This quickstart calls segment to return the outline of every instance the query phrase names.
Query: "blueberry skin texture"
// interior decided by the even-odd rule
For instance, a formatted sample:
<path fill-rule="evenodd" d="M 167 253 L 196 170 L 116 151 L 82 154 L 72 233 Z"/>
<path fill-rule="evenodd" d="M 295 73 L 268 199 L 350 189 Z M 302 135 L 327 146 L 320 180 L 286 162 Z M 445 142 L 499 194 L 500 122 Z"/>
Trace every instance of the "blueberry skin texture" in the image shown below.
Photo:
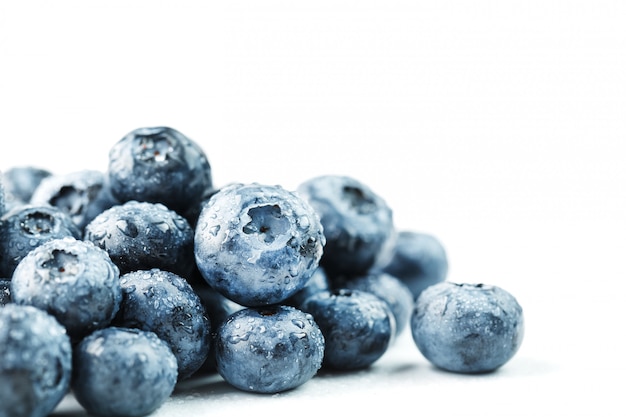
<path fill-rule="evenodd" d="M 511 359 L 520 347 L 524 332 L 524 321 L 522 308 L 511 294 L 496 286 L 473 284 L 443 282 L 429 287 L 423 291 L 417 300 L 411 318 L 411 329 L 414 342 L 426 359 L 439 368 L 458 373 L 482 373 L 494 371 Z"/>
<path fill-rule="evenodd" d="M 171 396 L 177 381 L 177 366 L 176 359 L 168 345 L 153 333 L 135 329 L 109 327 L 97 331 L 81 341 L 75 350 L 72 383 L 72 390 L 77 400 L 90 415 L 106 417 L 128 417 L 148 415 L 160 407 Z"/>
<path fill-rule="evenodd" d="M 40 206 L 27 204 L 15 207 L 0 218 L 0 276 L 11 277 L 17 265 L 30 251 L 47 242 L 54 239 L 68 237 L 79 239 L 82 235 L 69 216 L 58 208 L 44 205 Z"/>
<path fill-rule="evenodd" d="M 386 303 L 378 297 L 370 293 L 358 290 L 339 289 L 330 291 L 321 291 L 307 298 L 302 305 L 302 310 L 311 314 L 323 333 L 325 340 L 325 351 L 323 363 L 323 368 L 345 371 L 349 371 L 361 369 L 368 367 L 382 357 L 392 342 L 396 331 L 393 314 Z"/>
<path fill-rule="evenodd" d="M 11 281 L 11 296 L 14 303 L 22 305 L 31 305 L 46 311 L 54 316 L 66 329 L 72 341 L 80 340 L 94 330 L 108 326 L 118 311 L 122 300 L 122 294 L 119 278 L 119 271 L 106 252 L 89 242 L 69 238 L 55 239 L 45 243 L 28 253 L 16 268 Z"/>
<path fill-rule="evenodd" d="M 174 211 L 159 203 L 130 201 L 123 204 L 114 206 L 104 211 L 97 216 L 85 227 L 84 240 L 90 241 L 108 252 L 110 257 L 120 270 L 121 274 L 137 270 L 145 270 L 156 268 L 170 271 L 184 277 L 189 276 L 195 268 L 193 240 L 194 232 L 187 220 Z"/>
<path fill-rule="evenodd" d="M 312 276 L 302 289 L 301 289 L 284 301 L 283 304 L 292 306 L 297 308 L 301 308 L 302 303 L 310 296 L 320 291 L 325 291 L 330 290 L 330 282 L 326 273 L 322 267 L 318 267 L 315 271 Z"/>
<path fill-rule="evenodd" d="M 449 266 L 446 250 L 438 238 L 431 234 L 402 230 L 397 233 L 397 237 L 389 263 L 382 268 L 383 271 L 396 277 L 407 285 L 416 299 L 423 290 L 431 285 L 444 281 L 447 277 Z"/>
<path fill-rule="evenodd" d="M 0 279 L 0 307 L 1 307 L 12 302 L 10 290 L 10 282 L 12 282 L 8 279 Z"/>
<path fill-rule="evenodd" d="M 4 183 L 5 193 L 9 196 L 7 199 L 11 200 L 13 205 L 29 203 L 34 190 L 38 187 L 41 181 L 53 173 L 45 169 L 33 166 L 15 166 L 3 172 L 0 181 Z"/>
<path fill-rule="evenodd" d="M 0 382 L 0 417 L 46 417 L 54 410 L 69 390 L 72 367 L 72 350 L 70 340 L 65 330 L 54 317 L 35 307 L 8 304 L 0 308 Z"/>
<path fill-rule="evenodd" d="M 311 206 L 297 195 L 278 185 L 273 186 L 254 184 L 234 184 L 223 188 L 211 197 L 201 211 L 195 233 L 195 258 L 199 271 L 210 286 L 239 304 L 250 307 L 255 307 L 280 303 L 299 290 L 306 284 L 318 266 L 323 250 L 325 239 L 319 218 Z"/>
<path fill-rule="evenodd" d="M 312 379 L 321 367 L 324 354 L 324 336 L 312 316 L 292 307 L 277 305 L 257 308 L 246 308 L 235 313 L 219 327 L 216 342 L 216 359 L 218 372 L 229 384 L 243 391 L 271 394 L 293 389 Z"/>
<path fill-rule="evenodd" d="M 113 322 L 114 326 L 133 328 L 154 332 L 169 345 L 178 362 L 178 376 L 181 380 L 189 377 L 199 369 L 208 356 L 210 345 L 211 322 L 207 315 L 201 300 L 187 281 L 174 273 L 157 269 L 130 272 L 120 277 L 123 297 L 119 312 Z"/>
<path fill-rule="evenodd" d="M 297 189 L 298 193 L 314 207 L 320 217 L 326 240 L 326 244 L 320 265 L 324 267 L 331 281 L 337 276 L 342 275 L 355 276 L 362 275 L 378 264 L 386 263 L 395 235 L 392 210 L 382 198 L 363 182 L 349 176 L 333 175 L 325 175 L 312 178 L 300 184 Z"/>
<path fill-rule="evenodd" d="M 85 226 L 96 216 L 103 211 L 119 203 L 111 194 L 107 176 L 101 171 L 87 169 L 63 174 L 57 174 L 48 176 L 42 180 L 31 196 L 30 204 L 42 205 L 47 204 L 58 208 L 67 213 L 82 233 Z"/>
<path fill-rule="evenodd" d="M 212 178 L 211 167 L 203 150 L 197 143 L 173 128 L 163 126 L 138 128 L 127 134 L 110 149 L 109 156 L 108 175 L 113 195 L 122 202 L 133 200 L 160 203 L 182 214 L 199 202 L 205 190 L 212 188 Z"/>

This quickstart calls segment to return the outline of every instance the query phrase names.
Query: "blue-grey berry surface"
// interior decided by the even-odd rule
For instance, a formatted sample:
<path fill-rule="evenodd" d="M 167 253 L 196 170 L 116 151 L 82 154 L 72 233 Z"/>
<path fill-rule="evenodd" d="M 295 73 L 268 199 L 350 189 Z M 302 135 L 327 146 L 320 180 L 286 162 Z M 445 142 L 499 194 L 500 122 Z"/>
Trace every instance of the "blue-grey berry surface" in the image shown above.
<path fill-rule="evenodd" d="M 216 359 L 218 372 L 227 382 L 240 390 L 259 393 L 277 393 L 296 388 L 314 377 L 321 367 L 324 354 L 324 336 L 312 316 L 290 306 L 269 306 L 256 308 L 245 308 L 233 314 L 219 327 L 216 340 Z"/>
<path fill-rule="evenodd" d="M 45 243 L 28 253 L 16 268 L 11 281 L 11 296 L 14 303 L 33 306 L 49 312 L 64 326 L 73 341 L 79 340 L 93 331 L 108 326 L 118 311 L 122 300 L 122 293 L 119 277 L 119 271 L 106 252 L 89 242 L 69 237 L 61 239 L 55 239 Z"/>
<path fill-rule="evenodd" d="M 201 300 L 187 281 L 174 273 L 157 269 L 130 272 L 120 277 L 123 296 L 119 312 L 114 321 L 114 326 L 136 328 L 154 332 L 169 345 L 178 362 L 178 378 L 187 379 L 200 368 L 208 356 L 210 345 L 211 324 Z"/>
<path fill-rule="evenodd" d="M 326 245 L 319 265 L 323 266 L 331 281 L 335 276 L 344 275 L 356 276 L 364 274 L 372 268 L 380 264 L 386 263 L 395 235 L 392 210 L 383 198 L 364 183 L 352 177 L 339 175 L 324 175 L 309 179 L 298 186 L 297 192 L 312 205 L 320 217 L 326 240 Z"/>
<path fill-rule="evenodd" d="M 81 232 L 72 221 L 68 214 L 58 208 L 46 205 L 28 205 L 16 206 L 0 218 L 0 276 L 11 277 L 18 263 L 31 251 L 37 247 L 53 239 L 68 237 L 81 239 Z"/>
<path fill-rule="evenodd" d="M 14 200 L 13 204 L 26 204 L 30 202 L 33 192 L 39 185 L 42 180 L 53 174 L 48 170 L 43 168 L 32 166 L 14 166 L 2 172 L 2 180 L 8 198 Z"/>
<path fill-rule="evenodd" d="M 382 357 L 395 337 L 395 319 L 387 303 L 378 297 L 370 293 L 358 290 L 339 289 L 318 292 L 307 298 L 302 305 L 302 310 L 311 314 L 323 333 L 325 340 L 325 351 L 323 365 L 325 369 L 349 371 L 368 367 Z"/>
<path fill-rule="evenodd" d="M 95 332 L 81 341 L 75 350 L 72 383 L 72 390 L 77 400 L 90 415 L 105 417 L 135 417 L 146 416 L 160 407 L 171 396 L 177 381 L 177 362 L 168 345 L 154 333 L 135 329 L 109 327 Z"/>
<path fill-rule="evenodd" d="M 447 278 L 448 270 L 448 258 L 446 250 L 439 239 L 431 234 L 424 233 L 407 230 L 403 230 L 398 232 L 389 263 L 382 268 L 382 270 L 398 278 L 407 285 L 416 299 L 423 290 L 429 286 L 443 281 Z"/>
<path fill-rule="evenodd" d="M 0 172 L 0 217 L 2 217 L 6 211 L 7 210 L 6 193 L 4 184 L 4 180 L 2 172 Z"/>
<path fill-rule="evenodd" d="M 161 203 L 181 214 L 185 213 L 201 200 L 205 191 L 212 188 L 212 176 L 210 164 L 202 148 L 194 141 L 175 129 L 164 126 L 138 128 L 128 133 L 110 149 L 109 156 L 108 175 L 113 195 L 122 202 L 134 200 Z"/>
<path fill-rule="evenodd" d="M 146 202 L 130 201 L 123 204 L 114 206 L 97 215 L 85 228 L 84 239 L 92 242 L 107 252 L 122 274 L 133 271 L 157 268 L 170 271 L 185 277 L 191 274 L 195 267 L 193 242 L 194 232 L 186 219 L 163 204 Z"/>
<path fill-rule="evenodd" d="M 9 279 L 0 279 L 0 307 L 7 304 L 11 302 L 10 288 L 10 284 L 11 280 Z"/>
<path fill-rule="evenodd" d="M 254 184 L 235 184 L 222 188 L 209 199 L 200 214 L 195 231 L 195 258 L 199 271 L 210 286 L 239 304 L 247 306 L 264 306 L 282 302 L 299 290 L 307 283 L 319 264 L 325 240 L 319 217 L 310 205 L 296 194 L 278 185 L 273 186 Z"/>
<path fill-rule="evenodd" d="M 15 304 L 8 304 L 0 308 L 0 417 L 46 417 L 55 409 L 69 390 L 72 368 L 72 352 L 71 343 L 63 326 L 52 316 L 40 309 L 30 306 L 23 306 Z"/>
<path fill-rule="evenodd" d="M 310 296 L 321 291 L 326 291 L 330 289 L 330 282 L 326 273 L 322 267 L 318 267 L 304 287 L 295 293 L 283 302 L 283 304 L 290 305 L 300 309 L 303 302 Z"/>
<path fill-rule="evenodd" d="M 424 357 L 437 367 L 457 373 L 481 373 L 493 371 L 505 364 L 513 357 L 520 347 L 524 333 L 524 320 L 522 308 L 513 295 L 499 287 L 491 285 L 463 283 L 459 284 L 446 281 L 429 287 L 423 291 L 417 300 L 411 318 L 411 329 L 414 342 Z"/>

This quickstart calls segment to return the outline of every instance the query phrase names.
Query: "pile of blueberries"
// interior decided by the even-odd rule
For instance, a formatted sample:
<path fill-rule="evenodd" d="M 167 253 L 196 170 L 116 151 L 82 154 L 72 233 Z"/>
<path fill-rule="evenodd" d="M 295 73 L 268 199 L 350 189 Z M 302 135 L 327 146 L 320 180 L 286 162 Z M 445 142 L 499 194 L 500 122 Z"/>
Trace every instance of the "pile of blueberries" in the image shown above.
<path fill-rule="evenodd" d="M 59 175 L 37 167 L 12 167 L 2 172 L 0 191 L 0 417 L 47 416 L 70 391 L 90 414 L 101 416 L 144 416 L 159 408 L 173 392 L 178 381 L 215 372 L 236 389 L 258 393 L 276 393 L 294 389 L 313 378 L 321 369 L 345 372 L 367 368 L 381 357 L 407 327 L 419 351 L 436 367 L 458 373 L 490 373 L 511 359 L 521 344 L 524 329 L 522 310 L 515 298 L 498 286 L 447 282 L 448 261 L 442 245 L 433 235 L 395 228 L 391 210 L 382 197 L 354 177 L 326 174 L 309 179 L 292 191 L 277 185 L 230 183 L 216 188 L 207 156 L 198 144 L 172 127 L 151 127 L 132 130 L 110 149 L 108 171 L 87 170 Z"/>

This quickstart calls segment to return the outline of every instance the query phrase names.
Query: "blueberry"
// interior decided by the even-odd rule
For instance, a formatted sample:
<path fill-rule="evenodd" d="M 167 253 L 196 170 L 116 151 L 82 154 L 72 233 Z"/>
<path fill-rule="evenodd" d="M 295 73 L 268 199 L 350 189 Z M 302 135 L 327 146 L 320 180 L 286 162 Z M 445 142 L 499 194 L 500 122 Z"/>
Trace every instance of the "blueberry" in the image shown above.
<path fill-rule="evenodd" d="M 81 341 L 75 350 L 72 383 L 72 390 L 77 400 L 90 415 L 106 417 L 120 417 L 143 416 L 150 414 L 161 406 L 173 392 L 177 379 L 177 366 L 176 359 L 168 345 L 153 333 L 134 329 L 109 327 L 95 332 Z"/>
<path fill-rule="evenodd" d="M 63 174 L 50 175 L 43 179 L 33 193 L 30 200 L 30 204 L 42 205 L 47 204 L 58 208 L 67 213 L 82 233 L 85 226 L 98 214 L 114 205 L 119 203 L 111 194 L 107 179 L 104 173 L 100 171 L 87 169 Z"/>
<path fill-rule="evenodd" d="M 407 285 L 416 299 L 423 290 L 429 286 L 446 280 L 448 270 L 448 260 L 445 248 L 434 235 L 406 230 L 397 233 L 397 237 L 389 263 L 381 269 L 386 272 L 398 278 Z"/>
<path fill-rule="evenodd" d="M 54 239 L 66 237 L 81 238 L 81 233 L 66 213 L 57 208 L 49 206 L 20 205 L 15 207 L 0 218 L 0 276 L 11 277 L 18 263 L 32 250 L 46 242 Z"/>
<path fill-rule="evenodd" d="M 3 177 L 2 173 L 0 171 L 0 218 L 4 215 L 7 209 L 6 195 Z"/>
<path fill-rule="evenodd" d="M 0 182 L 4 182 L 6 197 L 8 206 L 13 207 L 23 204 L 28 204 L 34 191 L 43 179 L 53 174 L 45 169 L 33 166 L 15 166 L 3 172 Z"/>
<path fill-rule="evenodd" d="M 44 311 L 34 307 L 8 304 L 0 308 L 0 417 L 46 417 L 54 410 L 69 390 L 72 367 L 72 350 L 70 340 L 64 328 L 50 315 Z"/>
<path fill-rule="evenodd" d="M 396 335 L 401 334 L 408 325 L 414 304 L 414 300 L 411 292 L 407 286 L 397 278 L 389 274 L 382 272 L 371 272 L 365 275 L 348 279 L 339 285 L 343 288 L 365 291 L 376 295 L 388 304 L 394 316 L 396 324 Z"/>
<path fill-rule="evenodd" d="M 199 202 L 206 190 L 212 188 L 212 177 L 211 168 L 205 153 L 198 144 L 178 131 L 169 127 L 146 127 L 133 130 L 116 143 L 111 149 L 109 155 L 108 175 L 113 195 L 122 202 L 133 200 L 164 204 L 169 208 L 182 214 Z"/>
<path fill-rule="evenodd" d="M 11 298 L 10 285 L 10 279 L 0 279 L 0 307 L 12 302 Z"/>
<path fill-rule="evenodd" d="M 113 263 L 106 252 L 89 242 L 68 237 L 61 239 L 55 239 L 45 243 L 28 253 L 16 267 L 11 283 L 11 296 L 14 303 L 34 306 L 50 313 L 64 326 L 73 341 L 79 340 L 94 330 L 108 326 L 119 309 L 122 297 L 118 268 Z"/>
<path fill-rule="evenodd" d="M 240 390 L 259 393 L 277 393 L 296 388 L 315 376 L 321 366 L 324 354 L 324 338 L 319 327 L 310 315 L 289 306 L 268 306 L 256 308 L 246 308 L 235 313 L 219 327 L 216 342 L 216 359 L 218 372 L 230 384 Z"/>
<path fill-rule="evenodd" d="M 523 339 L 524 327 L 523 311 L 515 298 L 508 292 L 496 286 L 477 284 L 442 282 L 433 285 L 424 290 L 417 300 L 411 318 L 411 328 L 414 341 L 420 351 L 431 363 L 440 368 L 457 373 L 481 373 L 493 371 L 509 361 L 518 350 Z"/>
<path fill-rule="evenodd" d="M 178 362 L 178 379 L 186 379 L 198 370 L 206 359 L 210 348 L 210 340 L 211 324 L 201 300 L 186 280 L 173 273 L 157 269 L 130 272 L 120 277 L 123 295 L 121 306 L 118 314 L 114 321 L 115 326 L 122 327 L 137 328 L 155 333 L 169 345 Z"/>
<path fill-rule="evenodd" d="M 280 303 L 303 287 L 318 267 L 325 241 L 319 218 L 310 205 L 296 194 L 278 186 L 254 184 L 234 184 L 223 188 L 209 199 L 200 214 L 195 231 L 195 257 L 198 268 L 209 285 L 237 303 L 246 306 L 260 306 Z"/>
<path fill-rule="evenodd" d="M 192 273 L 195 266 L 193 248 L 193 231 L 186 219 L 174 211 L 159 203 L 130 201 L 123 204 L 114 206 L 104 211 L 94 218 L 85 228 L 84 239 L 92 242 L 108 252 L 111 258 L 122 274 L 133 271 L 157 268 L 170 271 L 185 277 Z"/>
<path fill-rule="evenodd" d="M 312 276 L 302 289 L 301 289 L 284 301 L 283 304 L 293 306 L 297 308 L 300 308 L 305 299 L 319 291 L 325 291 L 330 289 L 330 284 L 327 275 L 322 267 L 318 267 L 315 271 Z"/>
<path fill-rule="evenodd" d="M 387 350 L 395 334 L 395 321 L 392 313 L 386 302 L 371 293 L 357 290 L 339 289 L 337 290 L 316 292 L 302 303 L 302 310 L 311 314 L 323 333 L 325 340 L 325 351 L 323 363 L 323 368 L 347 371 L 366 368 L 382 357 Z"/>
<path fill-rule="evenodd" d="M 358 276 L 364 274 L 377 265 L 386 261 L 394 238 L 392 211 L 385 201 L 369 187 L 355 178 L 337 175 L 326 175 L 312 178 L 304 182 L 297 188 L 297 192 L 312 205 L 320 217 L 326 239 L 326 244 L 320 264 L 325 270 L 331 281 L 338 275 Z"/>

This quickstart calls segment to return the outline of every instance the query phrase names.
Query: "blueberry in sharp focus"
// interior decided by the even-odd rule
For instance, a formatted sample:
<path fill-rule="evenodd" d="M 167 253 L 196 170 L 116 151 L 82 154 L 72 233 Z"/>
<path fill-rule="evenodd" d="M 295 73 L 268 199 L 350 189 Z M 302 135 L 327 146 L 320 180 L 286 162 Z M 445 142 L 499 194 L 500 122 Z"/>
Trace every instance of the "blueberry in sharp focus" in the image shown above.
<path fill-rule="evenodd" d="M 65 327 L 72 341 L 79 340 L 94 330 L 108 326 L 118 311 L 122 298 L 122 294 L 119 278 L 119 271 L 106 252 L 89 242 L 68 237 L 61 239 L 55 239 L 45 243 L 28 253 L 16 267 L 11 283 L 11 296 L 14 303 L 34 306 L 50 313 Z"/>
<path fill-rule="evenodd" d="M 72 350 L 70 340 L 65 330 L 54 317 L 42 310 L 31 306 L 23 306 L 15 304 L 8 304 L 0 308 L 0 417 L 46 417 L 54 410 L 69 390 L 72 367 Z"/>
<path fill-rule="evenodd" d="M 140 128 L 133 130 L 116 143 L 111 149 L 109 155 L 108 175 L 113 195 L 122 202 L 133 200 L 160 203 L 182 214 L 199 202 L 206 190 L 212 188 L 212 178 L 211 167 L 203 150 L 196 142 L 173 128 L 162 126 Z"/>
<path fill-rule="evenodd" d="M 340 289 L 336 290 L 318 292 L 306 299 L 302 305 L 302 310 L 311 314 L 323 333 L 325 340 L 325 351 L 323 363 L 323 368 L 349 371 L 368 367 L 381 358 L 387 350 L 395 335 L 395 320 L 388 304 L 378 297 L 368 292 L 357 290 Z"/>
<path fill-rule="evenodd" d="M 299 309 L 306 298 L 320 291 L 326 291 L 330 289 L 330 284 L 327 275 L 322 267 L 318 267 L 304 287 L 282 302 L 284 304 L 293 306 Z"/>
<path fill-rule="evenodd" d="M 320 217 L 326 239 L 326 245 L 319 265 L 323 266 L 331 281 L 338 275 L 347 275 L 356 276 L 364 274 L 376 265 L 386 262 L 394 237 L 394 231 L 392 211 L 383 198 L 361 181 L 348 176 L 334 175 L 324 175 L 306 180 L 297 188 L 297 192 L 312 205 Z"/>
<path fill-rule="evenodd" d="M 66 237 L 81 238 L 81 233 L 66 213 L 57 208 L 49 206 L 20 205 L 15 207 L 0 218 L 0 276 L 11 277 L 18 263 L 32 250 L 44 243 L 54 239 Z"/>
<path fill-rule="evenodd" d="M 186 379 L 200 368 L 208 356 L 210 345 L 211 322 L 207 315 L 201 300 L 187 281 L 174 273 L 157 269 L 130 272 L 120 277 L 123 294 L 120 310 L 114 321 L 114 325 L 121 327 L 137 328 L 155 333 L 169 345 L 178 362 L 178 379 Z"/>
<path fill-rule="evenodd" d="M 81 341 L 75 350 L 72 383 L 72 390 L 77 400 L 90 415 L 105 417 L 138 417 L 147 415 L 158 409 L 171 395 L 177 382 L 177 366 L 176 359 L 167 344 L 153 333 L 136 329 L 109 327 L 95 332 Z"/>
<path fill-rule="evenodd" d="M 201 211 L 195 231 L 195 256 L 198 269 L 209 285 L 237 303 L 247 306 L 260 306 L 280 303 L 303 287 L 318 267 L 325 241 L 319 217 L 310 205 L 296 194 L 277 185 L 273 186 L 254 184 L 233 184 L 221 189 L 209 199 Z"/>
<path fill-rule="evenodd" d="M 159 203 L 130 201 L 123 204 L 114 206 L 104 211 L 94 218 L 85 228 L 84 239 L 92 242 L 109 253 L 110 257 L 120 270 L 122 274 L 137 270 L 145 270 L 155 268 L 171 271 L 183 277 L 189 276 L 195 268 L 193 241 L 194 232 L 187 220 L 174 211 Z"/>
<path fill-rule="evenodd" d="M 407 230 L 403 230 L 398 232 L 389 263 L 382 268 L 382 270 L 398 278 L 407 285 L 416 299 L 423 290 L 429 286 L 443 281 L 447 278 L 448 268 L 448 260 L 446 251 L 440 240 L 431 234 L 423 233 Z"/>
<path fill-rule="evenodd" d="M 514 297 L 508 292 L 499 287 L 490 285 L 444 282 L 433 285 L 424 290 L 417 299 L 411 318 L 411 329 L 414 342 L 426 359 L 439 368 L 458 373 L 481 373 L 493 371 L 509 361 L 519 349 L 524 333 L 524 321 L 522 308 Z"/>
<path fill-rule="evenodd" d="M 7 206 L 14 207 L 17 205 L 28 204 L 34 191 L 43 179 L 53 174 L 45 169 L 33 166 L 14 166 L 3 172 L 0 181 L 4 183 L 7 202 Z"/>
<path fill-rule="evenodd" d="M 324 336 L 312 316 L 293 307 L 276 305 L 256 308 L 246 308 L 233 314 L 219 327 L 216 342 L 216 359 L 218 372 L 227 382 L 240 390 L 261 393 L 277 393 L 296 388 L 312 378 L 321 367 L 324 354 Z"/>

